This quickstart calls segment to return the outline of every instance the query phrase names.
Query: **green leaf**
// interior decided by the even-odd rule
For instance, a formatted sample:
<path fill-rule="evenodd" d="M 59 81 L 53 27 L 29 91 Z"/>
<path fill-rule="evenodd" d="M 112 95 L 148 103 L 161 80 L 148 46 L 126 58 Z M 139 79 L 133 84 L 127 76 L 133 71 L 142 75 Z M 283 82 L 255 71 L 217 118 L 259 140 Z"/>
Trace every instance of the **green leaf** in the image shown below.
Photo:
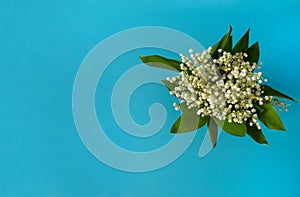
<path fill-rule="evenodd" d="M 263 113 L 264 112 L 264 108 L 261 106 L 257 104 L 254 104 L 254 108 L 260 113 Z"/>
<path fill-rule="evenodd" d="M 230 36 L 229 39 L 223 49 L 225 51 L 230 52 L 232 49 L 232 41 L 233 43 L 232 39 L 233 41 L 232 36 Z"/>
<path fill-rule="evenodd" d="M 175 83 L 172 83 L 166 80 L 161 80 L 162 83 L 166 86 L 169 91 L 175 90 L 173 89 L 177 86 L 179 86 Z"/>
<path fill-rule="evenodd" d="M 248 48 L 249 41 L 249 37 L 250 29 L 248 29 L 246 33 L 243 36 L 237 43 L 233 49 L 232 48 L 232 53 L 234 54 L 238 52 L 245 52 Z"/>
<path fill-rule="evenodd" d="M 170 59 L 162 57 L 163 56 L 153 55 L 151 56 L 140 56 L 140 59 L 146 64 L 150 66 L 166 69 L 174 71 L 181 71 L 180 66 L 180 65 L 182 62 L 175 60 Z"/>
<path fill-rule="evenodd" d="M 247 125 L 247 134 L 254 140 L 258 143 L 263 144 L 267 144 L 268 146 L 268 143 L 262 131 L 262 130 L 259 129 L 255 126 L 253 126 Z"/>
<path fill-rule="evenodd" d="M 250 62 L 251 63 L 258 63 L 259 57 L 260 55 L 259 44 L 260 43 L 256 42 L 247 49 L 246 52 L 248 56 L 248 57 L 243 58 L 245 59 L 245 60 Z"/>
<path fill-rule="evenodd" d="M 186 105 L 185 104 L 181 104 L 182 115 L 176 120 L 171 129 L 171 133 L 184 133 L 194 131 L 202 127 L 208 122 L 209 118 L 210 117 L 201 117 L 196 114 L 197 110 L 196 108 L 188 109 Z"/>
<path fill-rule="evenodd" d="M 241 124 L 233 122 L 231 123 L 228 122 L 228 120 L 223 121 L 218 119 L 214 117 L 215 118 L 213 118 L 217 125 L 221 128 L 228 133 L 232 135 L 239 136 L 245 136 L 247 130 L 246 125 L 245 123 Z"/>
<path fill-rule="evenodd" d="M 220 42 L 219 40 L 212 48 L 211 52 L 210 53 L 211 56 L 214 60 L 217 56 L 218 58 L 218 52 L 217 52 Z"/>
<path fill-rule="evenodd" d="M 232 26 L 230 24 L 228 33 L 225 34 L 220 41 L 217 42 L 212 48 L 211 53 L 210 53 L 212 58 L 216 59 L 219 55 L 217 51 L 219 49 L 225 49 L 223 50 L 230 48 L 231 51 L 232 43 L 232 38 L 231 34 L 232 30 Z"/>
<path fill-rule="evenodd" d="M 230 24 L 230 28 L 228 33 L 224 35 L 219 44 L 219 47 L 218 48 L 223 50 L 224 48 L 229 46 L 230 44 L 230 39 L 232 30 L 232 26 Z"/>
<path fill-rule="evenodd" d="M 216 145 L 218 134 L 218 126 L 211 117 L 210 121 L 208 121 L 208 129 L 211 142 L 213 147 L 217 146 Z"/>
<path fill-rule="evenodd" d="M 274 89 L 267 85 L 262 85 L 263 87 L 264 94 L 262 95 L 267 96 L 276 96 L 276 97 L 288 99 L 293 101 L 296 102 L 296 100 L 295 100 L 289 96 L 278 91 Z"/>
<path fill-rule="evenodd" d="M 258 117 L 269 129 L 286 131 L 286 130 L 280 118 L 280 117 L 274 108 L 271 103 L 266 103 L 260 106 L 263 110 L 258 110 Z M 256 105 L 255 108 L 257 108 Z"/>
<path fill-rule="evenodd" d="M 171 133 L 184 133 L 196 130 L 204 126 L 209 119 L 209 117 L 201 117 L 196 114 L 197 113 L 197 109 L 196 108 L 188 109 L 186 105 L 185 104 L 181 104 L 181 111 L 183 112 L 181 116 L 176 120 L 171 129 Z M 168 89 L 170 91 L 174 90 L 174 89 L 177 85 L 174 83 L 170 83 L 170 82 L 166 80 L 162 80 L 162 82 Z"/>

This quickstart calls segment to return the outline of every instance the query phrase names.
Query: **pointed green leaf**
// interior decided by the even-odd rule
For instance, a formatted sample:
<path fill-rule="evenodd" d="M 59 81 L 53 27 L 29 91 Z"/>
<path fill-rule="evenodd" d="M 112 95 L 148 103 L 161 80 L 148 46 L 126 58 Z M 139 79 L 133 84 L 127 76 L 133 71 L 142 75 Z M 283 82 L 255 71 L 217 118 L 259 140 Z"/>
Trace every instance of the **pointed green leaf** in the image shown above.
<path fill-rule="evenodd" d="M 261 106 L 257 104 L 254 104 L 254 108 L 260 113 L 263 113 L 265 109 Z"/>
<path fill-rule="evenodd" d="M 225 51 L 230 52 L 232 49 L 232 36 L 230 36 L 229 39 L 223 49 Z"/>
<path fill-rule="evenodd" d="M 286 130 L 280 118 L 280 117 L 274 108 L 271 103 L 266 103 L 260 106 L 263 110 L 258 110 L 258 117 L 269 129 L 278 130 L 286 131 Z"/>
<path fill-rule="evenodd" d="M 294 99 L 289 96 L 278 91 L 274 89 L 267 85 L 262 85 L 263 87 L 264 94 L 262 95 L 267 96 L 276 96 L 276 97 L 288 99 L 293 101 L 296 102 Z"/>
<path fill-rule="evenodd" d="M 268 146 L 268 143 L 262 131 L 262 130 L 259 129 L 255 126 L 253 126 L 247 125 L 247 134 L 254 140 L 258 143 L 263 144 L 267 144 Z"/>
<path fill-rule="evenodd" d="M 248 49 L 249 41 L 249 37 L 250 29 L 248 29 L 246 33 L 243 36 L 237 43 L 232 50 L 233 55 L 234 54 L 238 52 L 244 52 Z"/>
<path fill-rule="evenodd" d="M 171 129 L 171 133 L 184 133 L 194 131 L 202 127 L 206 124 L 209 119 L 209 117 L 201 117 L 196 114 L 197 110 L 196 108 L 188 109 L 186 105 L 185 104 L 181 104 L 182 115 L 176 120 Z"/>
<path fill-rule="evenodd" d="M 232 45 L 232 39 L 231 34 L 232 30 L 232 26 L 230 25 L 228 33 L 225 34 L 220 41 L 217 42 L 212 48 L 211 53 L 210 53 L 212 58 L 216 59 L 219 55 L 217 51 L 218 49 L 231 48 L 230 45 L 230 41 Z"/>
<path fill-rule="evenodd" d="M 214 121 L 212 117 L 209 122 L 208 120 L 208 130 L 211 142 L 213 147 L 215 147 L 217 142 L 218 134 L 218 126 Z"/>
<path fill-rule="evenodd" d="M 259 57 L 260 55 L 259 44 L 260 43 L 256 42 L 247 49 L 246 52 L 248 56 L 248 57 L 243 58 L 245 59 L 245 60 L 250 62 L 251 63 L 258 63 Z"/>
<path fill-rule="evenodd" d="M 246 125 L 245 123 L 241 124 L 233 122 L 231 123 L 228 122 L 228 120 L 223 121 L 218 119 L 214 117 L 215 118 L 213 118 L 217 125 L 221 128 L 228 133 L 232 135 L 239 136 L 245 136 L 247 130 Z"/>
<path fill-rule="evenodd" d="M 179 61 L 166 58 L 165 58 L 161 56 L 155 55 L 151 55 L 153 56 L 140 56 L 140 59 L 145 63 L 150 66 L 166 69 L 174 71 L 181 71 L 180 66 L 181 63 L 183 63 Z"/>
<path fill-rule="evenodd" d="M 230 28 L 228 33 L 224 35 L 224 36 L 221 40 L 219 44 L 219 48 L 218 46 L 219 49 L 224 49 L 227 45 L 230 45 L 230 43 L 228 44 L 228 43 L 230 40 L 232 30 L 232 26 L 230 24 Z"/>
<path fill-rule="evenodd" d="M 214 58 L 218 57 L 218 52 L 217 52 L 220 42 L 219 40 L 212 48 L 211 52 L 210 53 L 211 57 Z"/>

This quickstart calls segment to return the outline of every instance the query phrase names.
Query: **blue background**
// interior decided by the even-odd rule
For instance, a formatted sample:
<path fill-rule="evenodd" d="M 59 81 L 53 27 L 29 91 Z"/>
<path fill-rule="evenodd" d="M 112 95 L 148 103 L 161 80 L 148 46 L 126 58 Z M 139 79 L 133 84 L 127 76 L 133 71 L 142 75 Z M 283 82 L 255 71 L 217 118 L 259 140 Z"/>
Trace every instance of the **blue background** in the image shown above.
<path fill-rule="evenodd" d="M 138 26 L 151 25 L 170 27 L 184 32 L 195 38 L 206 47 L 218 40 L 228 29 L 228 24 L 233 24 L 235 40 L 251 26 L 251 42 L 259 40 L 261 47 L 261 59 L 264 63 L 263 69 L 270 85 L 299 99 L 300 95 L 299 80 L 300 0 L 281 1 L 277 0 L 255 1 L 218 0 L 204 1 L 197 0 L 187 1 L 171 0 L 141 1 L 136 0 L 120 1 L 112 0 L 108 1 L 94 0 L 29 1 L 12 0 L 0 2 L 0 167 L 0 196 L 179 196 L 300 196 L 300 134 L 299 130 L 300 104 L 292 104 L 289 113 L 280 113 L 288 132 L 272 131 L 264 128 L 270 147 L 255 144 L 249 137 L 239 138 L 223 134 L 216 149 L 203 159 L 197 157 L 198 150 L 204 134 L 204 130 L 200 131 L 190 147 L 177 161 L 166 167 L 153 172 L 134 174 L 113 169 L 100 162 L 89 153 L 79 138 L 72 118 L 72 88 L 76 73 L 82 61 L 89 51 L 103 39 L 119 31 Z M 142 105 L 141 109 L 132 105 L 133 116 L 141 123 L 146 123 L 149 117 L 144 114 L 148 104 L 159 99 L 163 99 L 173 121 L 177 115 L 170 106 L 172 99 L 169 95 L 157 97 L 153 94 L 158 91 L 165 94 L 161 86 L 139 88 L 133 96 L 134 101 Z M 103 83 L 113 83 L 116 77 L 139 60 L 125 57 L 124 68 L 107 70 L 105 77 L 112 80 Z M 155 142 L 141 144 L 115 137 L 117 143 L 147 150 L 160 145 L 161 141 L 158 134 Z M 117 133 L 118 129 L 109 114 L 104 122 Z M 147 98 L 143 97 L 147 91 L 152 92 Z M 163 132 L 168 133 L 168 126 Z M 141 104 L 144 99 L 146 104 Z"/>

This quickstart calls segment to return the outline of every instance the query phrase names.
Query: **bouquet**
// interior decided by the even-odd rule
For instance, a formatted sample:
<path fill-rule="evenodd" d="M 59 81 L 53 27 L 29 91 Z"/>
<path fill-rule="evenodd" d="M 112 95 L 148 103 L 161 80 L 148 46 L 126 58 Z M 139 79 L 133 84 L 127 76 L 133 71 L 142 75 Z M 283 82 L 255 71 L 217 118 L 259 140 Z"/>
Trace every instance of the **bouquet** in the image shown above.
<path fill-rule="evenodd" d="M 288 99 L 296 102 L 293 98 L 272 88 L 266 84 L 267 80 L 260 71 L 263 62 L 258 62 L 260 53 L 258 41 L 249 47 L 249 35 L 250 29 L 246 32 L 238 42 L 233 47 L 232 30 L 231 25 L 229 31 L 216 44 L 200 53 L 189 49 L 189 56 L 180 55 L 180 61 L 175 60 L 156 55 L 146 56 L 140 56 L 141 60 L 148 65 L 160 68 L 172 70 L 178 72 L 177 76 L 169 77 L 162 81 L 171 94 L 178 98 L 178 102 L 173 104 L 176 110 L 181 110 L 182 114 L 174 123 L 171 129 L 171 133 L 184 133 L 197 130 L 207 124 L 209 135 L 214 148 L 218 137 L 219 127 L 226 132 L 235 136 L 244 136 L 247 134 L 260 144 L 268 144 L 268 143 L 262 131 L 261 122 L 270 129 L 286 131 L 286 130 L 277 112 L 274 107 L 277 107 L 279 111 L 288 111 L 288 104 L 279 99 Z"/>

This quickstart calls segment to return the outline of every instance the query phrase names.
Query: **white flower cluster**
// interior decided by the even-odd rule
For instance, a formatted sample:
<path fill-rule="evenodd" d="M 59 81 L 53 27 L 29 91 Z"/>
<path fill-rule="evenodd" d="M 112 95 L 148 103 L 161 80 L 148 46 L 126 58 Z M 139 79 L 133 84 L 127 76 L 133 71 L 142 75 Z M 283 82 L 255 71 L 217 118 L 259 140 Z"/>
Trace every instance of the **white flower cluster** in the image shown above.
<path fill-rule="evenodd" d="M 211 47 L 201 53 L 196 53 L 191 49 L 189 52 L 191 57 L 180 55 L 182 61 L 180 75 L 178 76 L 166 79 L 177 86 L 169 93 L 180 99 L 180 103 L 185 103 L 190 108 L 197 108 L 197 114 L 202 117 L 207 116 L 213 116 L 221 120 L 228 120 L 228 122 L 233 122 L 240 123 L 249 122 L 250 126 L 256 125 L 260 130 L 261 126 L 258 121 L 258 116 L 254 107 L 254 105 L 261 105 L 272 100 L 272 96 L 262 96 L 263 92 L 261 84 L 268 81 L 262 77 L 262 72 L 254 72 L 255 68 L 260 69 L 261 63 L 258 65 L 255 63 L 251 64 L 249 61 L 244 61 L 244 57 L 248 57 L 246 53 L 239 53 L 233 54 L 219 49 L 218 52 L 220 57 L 217 59 L 212 59 L 210 53 L 212 48 Z M 174 103 L 175 109 L 180 110 L 180 104 Z"/>

